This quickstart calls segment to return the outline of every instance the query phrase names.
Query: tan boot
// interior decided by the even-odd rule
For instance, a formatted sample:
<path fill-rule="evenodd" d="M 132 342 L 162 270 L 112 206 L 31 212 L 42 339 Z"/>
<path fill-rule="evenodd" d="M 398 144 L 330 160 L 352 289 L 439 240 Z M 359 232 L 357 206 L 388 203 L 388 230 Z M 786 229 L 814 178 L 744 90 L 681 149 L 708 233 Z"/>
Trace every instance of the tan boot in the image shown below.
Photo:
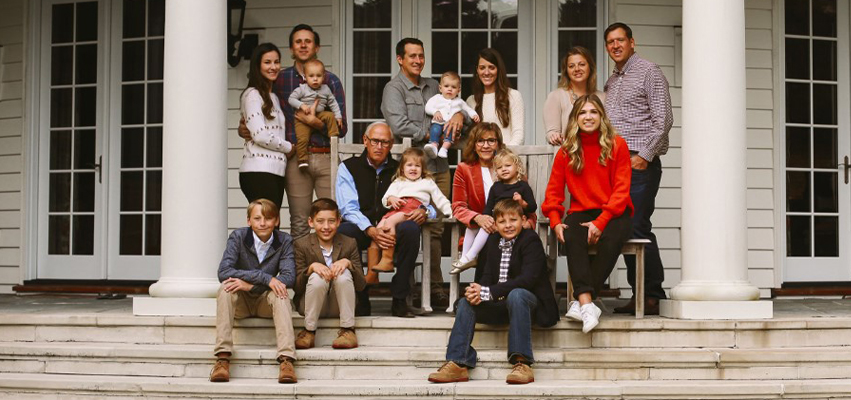
<path fill-rule="evenodd" d="M 338 336 L 332 343 L 332 348 L 337 349 L 352 349 L 358 347 L 357 337 L 353 328 L 341 328 L 338 332 Z"/>
<path fill-rule="evenodd" d="M 229 358 L 219 357 L 217 360 L 211 372 L 210 377 L 211 382 L 229 382 Z"/>
<path fill-rule="evenodd" d="M 438 371 L 429 375 L 428 381 L 435 383 L 467 382 L 469 380 L 468 369 L 457 364 L 451 361 L 447 361 L 444 365 L 440 367 Z"/>
<path fill-rule="evenodd" d="M 394 252 L 394 247 L 390 247 L 382 250 L 382 257 L 380 262 L 376 265 L 371 268 L 372 271 L 383 272 L 394 272 L 393 258 Z"/>
<path fill-rule="evenodd" d="M 507 384 L 526 384 L 534 382 L 534 376 L 532 368 L 529 365 L 519 362 L 514 365 L 512 372 L 507 375 L 506 380 Z"/>
<path fill-rule="evenodd" d="M 281 383 L 297 383 L 297 379 L 291 359 L 283 357 L 283 358 L 280 362 L 280 368 L 278 382 Z"/>
<path fill-rule="evenodd" d="M 315 341 L 315 333 L 309 331 L 303 328 L 297 335 L 295 341 L 295 345 L 296 349 L 309 349 L 314 347 Z"/>
<path fill-rule="evenodd" d="M 373 241 L 367 249 L 367 273 L 365 277 L 366 284 L 375 284 L 379 283 L 378 273 L 372 269 L 379 262 L 381 249 Z"/>

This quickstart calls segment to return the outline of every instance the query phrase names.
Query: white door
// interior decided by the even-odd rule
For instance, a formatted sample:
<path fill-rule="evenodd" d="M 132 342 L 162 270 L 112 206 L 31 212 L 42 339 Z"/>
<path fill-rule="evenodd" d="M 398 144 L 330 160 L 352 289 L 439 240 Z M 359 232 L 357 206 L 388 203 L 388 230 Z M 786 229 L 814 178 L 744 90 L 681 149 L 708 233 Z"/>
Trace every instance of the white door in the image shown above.
<path fill-rule="evenodd" d="M 851 88 L 849 84 L 849 12 L 848 1 L 800 0 L 785 0 L 784 50 L 785 56 L 785 130 L 784 134 L 785 214 L 784 222 L 786 263 L 784 281 L 797 282 L 851 281 L 851 260 L 848 243 L 851 238 L 851 225 L 848 218 L 851 213 L 850 178 L 844 162 L 851 154 L 851 124 L 849 120 Z"/>

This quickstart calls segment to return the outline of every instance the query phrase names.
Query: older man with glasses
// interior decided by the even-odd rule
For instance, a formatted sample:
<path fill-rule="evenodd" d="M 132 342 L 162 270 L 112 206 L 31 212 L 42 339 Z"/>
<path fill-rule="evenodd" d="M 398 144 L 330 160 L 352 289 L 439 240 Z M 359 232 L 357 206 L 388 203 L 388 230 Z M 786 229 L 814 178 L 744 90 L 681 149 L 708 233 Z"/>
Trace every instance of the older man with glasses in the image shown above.
<path fill-rule="evenodd" d="M 394 263 L 396 272 L 392 279 L 390 288 L 393 299 L 392 315 L 409 318 L 414 316 L 407 305 L 406 300 L 411 291 L 410 278 L 414 270 L 416 258 L 418 253 L 421 231 L 420 225 L 425 222 L 427 217 L 434 218 L 437 212 L 430 206 L 412 211 L 407 215 L 408 220 L 396 226 L 396 238 L 376 228 L 377 223 L 389 210 L 382 205 L 381 200 L 388 188 L 399 165 L 390 155 L 390 150 L 394 142 L 390 128 L 383 120 L 369 125 L 362 139 L 366 150 L 359 156 L 350 158 L 339 165 L 335 189 L 343 221 L 337 231 L 355 239 L 361 252 L 374 241 L 383 249 L 395 247 Z M 357 315 L 370 315 L 368 288 L 358 294 Z"/>

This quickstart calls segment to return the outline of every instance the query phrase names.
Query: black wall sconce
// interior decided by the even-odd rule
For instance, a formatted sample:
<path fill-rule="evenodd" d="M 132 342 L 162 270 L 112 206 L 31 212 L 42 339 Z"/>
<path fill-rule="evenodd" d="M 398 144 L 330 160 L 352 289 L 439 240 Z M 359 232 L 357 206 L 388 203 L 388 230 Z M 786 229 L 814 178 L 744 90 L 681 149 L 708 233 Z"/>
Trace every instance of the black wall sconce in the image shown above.
<path fill-rule="evenodd" d="M 250 59 L 252 51 L 258 44 L 259 39 L 257 34 L 251 34 L 243 35 L 243 23 L 245 14 L 246 0 L 228 0 L 227 26 L 228 30 L 227 58 L 228 64 L 232 67 L 236 67 L 242 59 Z"/>

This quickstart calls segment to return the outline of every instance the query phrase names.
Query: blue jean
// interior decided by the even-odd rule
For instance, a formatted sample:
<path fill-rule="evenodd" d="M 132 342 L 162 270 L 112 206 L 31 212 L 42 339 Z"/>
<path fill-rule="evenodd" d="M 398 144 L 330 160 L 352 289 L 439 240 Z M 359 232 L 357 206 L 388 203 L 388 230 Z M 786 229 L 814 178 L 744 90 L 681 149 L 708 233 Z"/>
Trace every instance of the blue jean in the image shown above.
<path fill-rule="evenodd" d="M 515 364 L 517 356 L 521 356 L 527 360 L 530 365 L 534 362 L 531 337 L 531 329 L 533 313 L 538 301 L 535 295 L 526 289 L 518 288 L 511 291 L 505 300 L 483 302 L 478 305 L 472 306 L 463 296 L 457 303 L 456 315 L 446 352 L 446 360 L 471 368 L 476 366 L 477 352 L 471 345 L 475 331 L 476 322 L 487 324 L 509 324 L 508 349 L 508 362 Z"/>
<path fill-rule="evenodd" d="M 444 125 L 436 123 L 432 123 L 429 130 L 430 134 L 430 142 L 441 143 L 440 138 L 443 133 Z M 450 133 L 446 133 L 444 141 L 452 143 L 454 139 Z"/>
<path fill-rule="evenodd" d="M 633 223 L 633 238 L 648 239 L 652 242 L 645 246 L 645 296 L 665 300 L 666 295 L 662 287 L 664 279 L 664 270 L 656 237 L 652 230 L 651 216 L 655 210 L 655 199 L 659 189 L 662 172 L 662 167 L 659 157 L 655 157 L 648 165 L 645 170 L 632 170 L 630 193 L 634 208 Z M 627 266 L 627 278 L 631 287 L 635 289 L 635 255 L 625 255 L 624 259 Z"/>

